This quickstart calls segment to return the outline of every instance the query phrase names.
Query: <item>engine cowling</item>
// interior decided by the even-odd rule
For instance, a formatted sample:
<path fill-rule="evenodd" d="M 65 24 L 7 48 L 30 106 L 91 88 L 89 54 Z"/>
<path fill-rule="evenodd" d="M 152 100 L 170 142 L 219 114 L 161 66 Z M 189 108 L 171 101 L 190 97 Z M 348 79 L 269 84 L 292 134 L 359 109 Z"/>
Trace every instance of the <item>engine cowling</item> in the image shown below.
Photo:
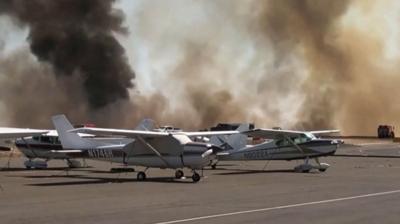
<path fill-rule="evenodd" d="M 189 143 L 184 146 L 183 156 L 182 158 L 184 166 L 189 167 L 193 169 L 200 169 L 210 164 L 210 161 L 216 159 L 216 153 L 220 150 L 222 150 L 218 147 L 210 144 L 199 143 L 195 143 L 191 142 L 193 143 Z"/>

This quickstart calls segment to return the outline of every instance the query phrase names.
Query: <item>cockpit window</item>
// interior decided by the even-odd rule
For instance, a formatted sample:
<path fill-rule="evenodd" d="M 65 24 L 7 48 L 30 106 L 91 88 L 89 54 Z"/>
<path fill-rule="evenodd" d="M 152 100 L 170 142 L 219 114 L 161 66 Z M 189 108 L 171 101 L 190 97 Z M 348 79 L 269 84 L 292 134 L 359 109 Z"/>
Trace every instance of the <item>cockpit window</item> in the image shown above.
<path fill-rule="evenodd" d="M 277 146 L 280 147 L 287 146 L 291 144 L 285 139 L 280 139 L 282 140 L 278 140 L 276 143 Z"/>
<path fill-rule="evenodd" d="M 277 140 L 276 144 L 278 147 L 289 146 L 293 144 L 300 144 L 308 142 L 313 139 L 313 135 L 311 133 L 311 136 L 306 133 L 305 134 L 301 134 L 297 137 L 294 137 L 290 138 L 292 142 L 288 141 L 287 139 L 283 139 Z"/>

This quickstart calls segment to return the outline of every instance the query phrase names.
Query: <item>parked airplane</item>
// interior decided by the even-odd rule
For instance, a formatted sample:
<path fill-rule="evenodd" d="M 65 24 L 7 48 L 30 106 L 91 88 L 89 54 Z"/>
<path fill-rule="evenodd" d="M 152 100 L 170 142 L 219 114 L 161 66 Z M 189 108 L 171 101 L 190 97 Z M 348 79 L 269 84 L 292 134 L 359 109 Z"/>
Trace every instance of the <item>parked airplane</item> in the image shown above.
<path fill-rule="evenodd" d="M 145 171 L 149 168 L 168 168 L 176 170 L 175 175 L 176 178 L 181 178 L 184 174 L 181 169 L 185 167 L 191 169 L 193 173 L 192 178 L 193 182 L 198 182 L 201 177 L 196 171 L 201 169 L 205 166 L 209 165 L 221 148 L 208 143 L 202 143 L 194 142 L 188 137 L 203 136 L 224 135 L 236 133 L 238 131 L 198 132 L 185 132 L 177 131 L 171 132 L 115 129 L 93 128 L 89 127 L 74 129 L 70 123 L 64 115 L 58 115 L 52 117 L 53 124 L 58 132 L 61 143 L 64 149 L 57 152 L 84 156 L 93 159 L 146 167 L 144 171 L 138 172 L 137 177 L 138 180 L 145 180 L 146 176 Z M 77 133 L 86 133 L 98 135 L 111 135 L 124 136 L 131 139 L 131 142 L 116 144 L 94 141 L 90 139 L 81 138 Z"/>
<path fill-rule="evenodd" d="M 58 152 L 63 149 L 56 130 L 21 129 L 15 128 L 0 128 L 0 138 L 12 139 L 7 145 L 0 147 L 1 150 L 10 150 L 11 145 L 11 141 L 23 155 L 29 159 L 24 162 L 24 164 L 27 169 L 36 168 L 47 168 L 47 162 L 54 159 L 65 160 L 69 168 L 77 168 L 82 166 L 81 162 L 77 158 L 79 157 L 72 157 L 66 153 Z M 111 144 L 119 144 L 124 142 L 128 144 L 131 140 L 124 137 L 101 137 L 88 134 L 83 134 L 79 133 L 80 136 L 84 138 L 89 138 L 94 141 L 105 142 Z M 155 128 L 155 123 L 150 119 L 143 119 L 135 129 L 138 130 L 150 130 Z"/>
<path fill-rule="evenodd" d="M 47 133 L 49 131 L 47 130 L 29 129 L 21 128 L 17 128 L 1 127 L 0 130 L 0 138 L 2 141 L 0 145 L 0 151 L 10 151 L 12 146 L 12 142 L 11 139 L 20 138 L 30 136 L 35 136 Z"/>
<path fill-rule="evenodd" d="M 57 134 L 55 130 L 48 130 L 48 132 L 40 135 L 31 136 L 18 138 L 14 140 L 15 145 L 20 152 L 29 159 L 24 162 L 24 164 L 27 169 L 36 168 L 42 169 L 47 167 L 47 162 L 52 159 L 60 159 L 65 160 L 70 168 L 80 167 L 80 161 L 70 159 L 67 155 L 52 153 L 51 150 L 58 150 L 62 149 L 62 148 L 59 142 Z"/>
<path fill-rule="evenodd" d="M 238 161 L 245 160 L 304 160 L 304 164 L 299 165 L 294 168 L 295 171 L 300 172 L 308 172 L 313 169 L 317 169 L 322 172 L 326 171 L 330 166 L 329 164 L 320 162 L 318 157 L 333 155 L 335 152 L 339 144 L 344 143 L 340 140 L 330 140 L 317 138 L 316 135 L 335 133 L 340 132 L 337 130 L 313 131 L 299 131 L 287 130 L 265 129 L 257 129 L 246 131 L 246 125 L 242 125 L 238 129 L 242 134 L 235 134 L 228 137 L 222 138 L 215 136 L 211 137 L 211 143 L 218 145 L 224 148 L 224 152 L 218 153 L 218 160 Z M 247 145 L 247 138 L 249 137 L 267 139 L 265 142 L 253 145 Z M 308 161 L 313 158 L 317 164 L 313 165 Z M 215 162 L 211 167 L 215 168 L 216 164 Z"/>

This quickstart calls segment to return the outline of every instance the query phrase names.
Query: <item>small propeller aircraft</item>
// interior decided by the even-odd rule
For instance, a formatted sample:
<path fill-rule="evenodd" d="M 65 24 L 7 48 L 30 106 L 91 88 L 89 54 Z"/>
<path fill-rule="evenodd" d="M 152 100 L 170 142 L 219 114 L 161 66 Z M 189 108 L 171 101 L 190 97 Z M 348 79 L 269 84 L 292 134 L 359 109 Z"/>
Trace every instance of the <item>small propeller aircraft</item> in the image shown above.
<path fill-rule="evenodd" d="M 44 134 L 48 132 L 48 130 L 31 129 L 23 128 L 0 127 L 0 139 L 2 139 L 2 142 L 0 146 L 0 151 L 11 151 L 12 143 L 11 139 L 21 138 L 31 136 L 36 136 Z"/>
<path fill-rule="evenodd" d="M 222 149 L 214 145 L 207 143 L 193 142 L 189 137 L 204 136 L 225 135 L 239 133 L 235 131 L 197 132 L 183 132 L 178 130 L 171 132 L 159 131 L 137 130 L 94 128 L 87 127 L 74 129 L 70 123 L 64 115 L 57 115 L 52 117 L 53 123 L 58 133 L 63 149 L 56 152 L 99 160 L 116 162 L 129 165 L 142 166 L 146 169 L 137 173 L 137 180 L 146 180 L 146 175 L 145 173 L 148 168 L 167 168 L 176 170 L 175 177 L 180 179 L 184 175 L 182 168 L 186 167 L 192 170 L 193 173 L 192 178 L 193 182 L 198 182 L 201 177 L 196 171 L 202 169 L 215 159 L 216 153 Z M 98 135 L 124 136 L 131 140 L 128 142 L 122 142 L 118 144 L 112 143 L 94 141 L 90 139 L 80 137 L 77 133 L 84 133 Z"/>
<path fill-rule="evenodd" d="M 308 131 L 278 130 L 274 129 L 260 129 L 248 130 L 248 125 L 244 124 L 237 129 L 241 133 L 231 135 L 224 138 L 217 136 L 213 136 L 209 142 L 224 148 L 224 151 L 217 154 L 219 160 L 237 161 L 244 160 L 304 160 L 304 164 L 298 165 L 293 169 L 297 172 L 308 172 L 314 168 L 322 172 L 326 171 L 331 165 L 319 162 L 319 157 L 333 155 L 338 147 L 344 141 L 340 140 L 322 139 L 316 137 L 316 135 L 338 133 L 340 130 Z M 267 139 L 265 142 L 253 145 L 247 145 L 247 137 Z M 317 164 L 312 164 L 308 161 L 313 158 Z M 216 162 L 213 162 L 212 168 L 216 168 Z"/>
<path fill-rule="evenodd" d="M 53 159 L 66 161 L 69 168 L 78 168 L 83 166 L 77 157 L 72 157 L 65 153 L 58 152 L 63 149 L 56 130 L 25 129 L 21 128 L 0 128 L 0 139 L 5 139 L 0 147 L 0 151 L 10 151 L 14 144 L 20 152 L 26 157 L 29 158 L 23 163 L 27 169 L 35 168 L 40 169 L 44 169 L 48 167 L 48 161 L 53 160 Z M 106 142 L 111 144 L 125 142 L 127 143 L 131 141 L 130 139 L 118 137 L 104 137 L 87 134 L 83 134 L 79 133 L 80 136 L 84 138 L 91 138 L 93 141 Z M 153 120 L 149 119 L 144 119 L 134 128 L 137 130 L 150 130 L 155 128 L 155 124 Z"/>
<path fill-rule="evenodd" d="M 39 136 L 48 133 L 48 130 L 31 129 L 23 128 L 17 128 L 1 127 L 0 130 L 0 137 L 1 141 L 0 146 L 0 151 L 11 151 L 13 146 L 15 145 L 14 142 L 15 139 L 20 138 L 35 136 Z M 11 157 L 12 153 L 10 153 Z M 9 161 L 8 164 L 9 166 Z"/>
<path fill-rule="evenodd" d="M 69 168 L 76 168 L 83 167 L 78 157 L 72 157 L 65 153 L 61 152 L 63 149 L 57 133 L 55 130 L 49 130 L 48 132 L 43 134 L 29 137 L 25 137 L 19 138 L 15 140 L 15 144 L 18 149 L 23 155 L 29 159 L 24 162 L 25 167 L 28 169 L 35 168 L 40 169 L 44 169 L 48 167 L 47 163 L 51 160 L 64 160 L 67 164 Z M 127 139 L 119 138 L 103 138 L 92 135 L 86 134 L 78 134 L 84 138 L 89 138 L 94 141 L 117 142 L 119 143 L 124 141 L 127 142 Z"/>

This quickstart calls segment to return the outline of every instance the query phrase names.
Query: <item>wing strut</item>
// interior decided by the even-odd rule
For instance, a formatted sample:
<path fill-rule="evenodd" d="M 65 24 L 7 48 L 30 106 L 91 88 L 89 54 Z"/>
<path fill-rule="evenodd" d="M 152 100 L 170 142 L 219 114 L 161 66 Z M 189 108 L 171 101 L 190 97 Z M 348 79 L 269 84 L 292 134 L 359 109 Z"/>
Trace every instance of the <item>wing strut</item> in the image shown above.
<path fill-rule="evenodd" d="M 145 141 L 142 137 L 138 136 L 135 138 L 137 139 L 149 149 L 153 152 L 164 162 L 167 167 L 173 167 L 169 165 L 169 164 L 164 158 L 159 151 L 152 146 L 152 145 Z"/>
<path fill-rule="evenodd" d="M 31 148 L 31 147 L 24 137 L 21 137 L 22 141 L 26 144 L 27 147 L 32 153 L 35 157 L 39 157 L 38 156 L 35 151 L 35 150 Z"/>

